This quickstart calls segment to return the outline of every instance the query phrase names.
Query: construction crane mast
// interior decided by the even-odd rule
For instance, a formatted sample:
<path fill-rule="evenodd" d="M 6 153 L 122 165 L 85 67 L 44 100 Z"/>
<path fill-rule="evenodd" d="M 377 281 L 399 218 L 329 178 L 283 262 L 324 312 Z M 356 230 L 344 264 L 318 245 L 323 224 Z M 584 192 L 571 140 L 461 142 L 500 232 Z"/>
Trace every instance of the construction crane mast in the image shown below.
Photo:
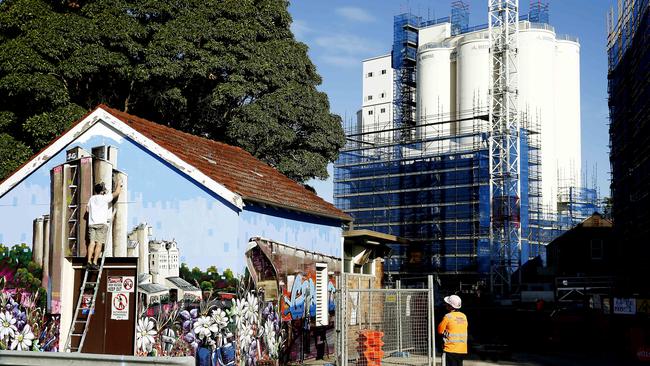
<path fill-rule="evenodd" d="M 512 291 L 512 275 L 520 263 L 521 241 L 520 208 L 520 125 L 518 109 L 517 69 L 518 35 L 518 0 L 488 0 L 488 22 L 490 47 L 489 54 L 491 67 L 490 72 L 489 118 L 490 128 L 489 145 L 490 201 L 491 207 L 490 236 L 491 260 L 490 283 L 492 293 L 504 295 Z"/>

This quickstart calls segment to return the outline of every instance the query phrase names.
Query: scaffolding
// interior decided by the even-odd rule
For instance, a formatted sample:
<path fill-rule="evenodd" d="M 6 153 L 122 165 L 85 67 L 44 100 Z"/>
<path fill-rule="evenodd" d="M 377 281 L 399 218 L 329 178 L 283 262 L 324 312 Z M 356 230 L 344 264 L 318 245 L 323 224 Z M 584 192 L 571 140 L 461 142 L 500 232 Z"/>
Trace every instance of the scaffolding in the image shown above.
<path fill-rule="evenodd" d="M 354 217 L 354 228 L 373 230 L 410 239 L 408 245 L 392 245 L 392 255 L 384 263 L 385 273 L 397 280 L 417 274 L 437 274 L 445 286 L 453 287 L 459 283 L 485 283 L 490 280 L 496 285 L 495 292 L 504 293 L 511 290 L 512 274 L 522 262 L 537 257 L 545 258 L 545 245 L 564 228 L 559 222 L 556 207 L 542 207 L 541 199 L 540 119 L 530 120 L 528 111 L 518 112 L 514 76 L 516 57 L 512 37 L 516 35 L 518 17 L 515 0 L 498 0 L 508 6 L 506 34 L 497 34 L 501 28 L 495 23 L 490 28 L 495 37 L 505 36 L 490 55 L 497 61 L 493 65 L 496 77 L 492 88 L 493 106 L 499 106 L 494 114 L 486 105 L 476 105 L 471 109 L 433 115 L 425 113 L 416 117 L 415 109 L 417 37 L 418 29 L 443 22 L 457 24 L 462 34 L 488 25 L 471 28 L 464 25 L 463 12 L 468 10 L 462 1 L 455 2 L 456 10 L 451 17 L 426 20 L 411 14 L 402 14 L 395 17 L 392 62 L 395 71 L 394 81 L 393 120 L 379 130 L 376 123 L 356 123 L 346 126 L 347 145 L 341 150 L 334 171 L 334 205 Z M 571 213 L 578 213 L 578 204 L 568 200 L 565 205 Z M 562 222 L 575 222 L 575 218 Z"/>
<path fill-rule="evenodd" d="M 358 126 L 346 132 L 348 140 L 335 165 L 335 205 L 355 217 L 354 227 L 358 229 L 368 229 L 408 238 L 412 243 L 408 246 L 393 245 L 393 255 L 387 260 L 385 269 L 389 274 L 397 275 L 416 270 L 431 273 L 460 275 L 466 281 L 475 280 L 489 271 L 489 218 L 488 134 L 487 109 L 466 112 L 467 117 L 452 119 L 450 115 L 423 116 L 416 128 L 421 128 L 471 122 L 457 129 L 455 136 L 423 135 L 406 143 L 397 140 L 383 143 L 371 143 L 371 136 L 387 131 L 359 130 Z M 408 127 L 395 127 L 395 136 Z"/>
<path fill-rule="evenodd" d="M 544 23 L 549 24 L 549 5 L 548 1 L 542 0 L 530 0 L 530 3 L 528 16 L 528 20 L 533 23 Z"/>
<path fill-rule="evenodd" d="M 627 260 L 623 266 L 629 285 L 633 288 L 647 288 L 645 281 L 650 273 L 645 261 L 650 255 L 650 250 L 647 244 L 650 233 L 650 147 L 650 86 L 648 82 L 650 76 L 650 0 L 619 1 L 616 21 L 612 9 L 608 18 L 608 84 L 610 123 L 609 127 L 610 147 L 610 158 L 612 177 L 612 212 L 615 234 L 626 253 L 631 253 L 631 260 Z"/>
<path fill-rule="evenodd" d="M 393 120 L 396 127 L 405 127 L 395 131 L 399 134 L 395 136 L 398 140 L 405 142 L 412 140 L 414 136 L 416 101 L 416 64 L 418 41 L 418 29 L 422 21 L 421 18 L 409 13 L 394 16 L 394 38 L 392 56 L 392 66 L 394 70 L 394 92 L 393 99 L 394 103 L 393 114 Z"/>
<path fill-rule="evenodd" d="M 518 0 L 490 0 L 488 8 L 491 70 L 490 77 L 490 108 L 489 112 L 490 130 L 490 199 L 491 209 L 490 232 L 490 247 L 492 252 L 490 285 L 492 293 L 507 294 L 512 288 L 512 275 L 521 263 L 522 232 L 521 227 L 520 137 L 520 127 L 517 96 L 517 52 L 518 30 Z"/>
<path fill-rule="evenodd" d="M 461 0 L 453 0 L 451 7 L 451 31 L 452 35 L 456 35 L 467 32 L 469 25 L 469 5 L 465 1 Z"/>

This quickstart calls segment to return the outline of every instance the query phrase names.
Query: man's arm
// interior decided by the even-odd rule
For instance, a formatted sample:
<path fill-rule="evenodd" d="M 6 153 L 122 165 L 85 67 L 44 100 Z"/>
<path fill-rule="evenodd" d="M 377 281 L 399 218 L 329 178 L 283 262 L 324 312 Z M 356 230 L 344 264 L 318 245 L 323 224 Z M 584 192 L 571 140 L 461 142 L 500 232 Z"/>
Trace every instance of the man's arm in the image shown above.
<path fill-rule="evenodd" d="M 112 199 L 113 201 L 117 199 L 119 196 L 122 190 L 123 183 L 122 183 L 121 179 L 120 179 L 117 184 L 115 191 L 112 194 Z"/>
<path fill-rule="evenodd" d="M 439 334 L 443 334 L 445 332 L 448 321 L 448 319 L 446 315 L 438 326 L 437 330 Z"/>

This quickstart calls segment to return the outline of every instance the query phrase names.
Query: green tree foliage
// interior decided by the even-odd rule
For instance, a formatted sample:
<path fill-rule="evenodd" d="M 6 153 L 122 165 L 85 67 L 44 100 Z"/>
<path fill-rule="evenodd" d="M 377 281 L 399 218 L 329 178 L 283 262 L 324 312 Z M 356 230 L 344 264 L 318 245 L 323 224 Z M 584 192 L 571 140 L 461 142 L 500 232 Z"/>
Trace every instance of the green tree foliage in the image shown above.
<path fill-rule="evenodd" d="M 186 263 L 181 263 L 179 274 L 181 278 L 199 287 L 204 291 L 211 291 L 233 293 L 235 292 L 238 286 L 238 280 L 230 269 L 223 270 L 223 274 L 218 273 L 216 266 L 209 266 L 205 272 L 196 266 L 190 270 Z"/>
<path fill-rule="evenodd" d="M 4 272 L 6 276 L 1 276 L 0 289 L 5 288 L 15 288 L 27 290 L 33 293 L 39 292 L 39 305 L 44 306 L 46 295 L 45 291 L 41 286 L 42 268 L 36 263 L 32 261 L 32 252 L 30 248 L 27 244 L 24 243 L 10 247 L 0 244 L 0 272 Z"/>
<path fill-rule="evenodd" d="M 340 117 L 330 113 L 327 96 L 315 88 L 322 82 L 307 54 L 307 46 L 295 40 L 289 28 L 291 21 L 287 0 L 188 0 L 184 1 L 116 0 L 5 0 L 0 2 L 0 163 L 0 176 L 4 176 L 26 158 L 28 150 L 38 150 L 86 111 L 101 103 L 192 133 L 240 146 L 299 182 L 315 177 L 327 178 L 326 163 L 333 161 L 344 142 Z"/>

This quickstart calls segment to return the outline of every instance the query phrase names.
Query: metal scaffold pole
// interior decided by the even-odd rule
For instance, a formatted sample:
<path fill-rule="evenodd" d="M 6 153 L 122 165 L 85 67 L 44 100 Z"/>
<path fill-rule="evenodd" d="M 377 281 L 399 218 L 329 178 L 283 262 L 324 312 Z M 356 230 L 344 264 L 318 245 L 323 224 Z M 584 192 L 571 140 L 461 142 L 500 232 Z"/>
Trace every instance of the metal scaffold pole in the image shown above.
<path fill-rule="evenodd" d="M 521 247 L 520 202 L 520 125 L 517 100 L 518 0 L 488 0 L 489 13 L 488 20 L 490 48 L 490 91 L 489 116 L 490 132 L 489 143 L 490 195 L 491 215 L 490 226 L 491 264 L 490 278 L 492 293 L 504 295 L 511 290 L 512 274 L 519 264 Z"/>

